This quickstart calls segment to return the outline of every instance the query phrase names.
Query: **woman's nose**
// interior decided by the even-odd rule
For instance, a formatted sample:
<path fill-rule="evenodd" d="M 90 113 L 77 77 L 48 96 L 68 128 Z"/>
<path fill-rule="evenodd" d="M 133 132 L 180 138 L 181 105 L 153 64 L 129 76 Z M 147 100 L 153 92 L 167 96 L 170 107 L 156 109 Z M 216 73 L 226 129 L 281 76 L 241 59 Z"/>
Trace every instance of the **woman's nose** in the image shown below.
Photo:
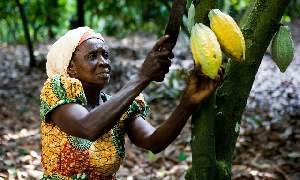
<path fill-rule="evenodd" d="M 102 58 L 104 57 L 100 57 L 98 61 L 98 66 L 101 68 L 107 68 L 110 72 L 111 70 L 111 61 L 108 59 Z"/>
<path fill-rule="evenodd" d="M 111 63 L 109 59 L 106 59 L 101 56 L 100 56 L 98 60 L 98 65 L 101 67 L 105 67 L 110 66 Z"/>

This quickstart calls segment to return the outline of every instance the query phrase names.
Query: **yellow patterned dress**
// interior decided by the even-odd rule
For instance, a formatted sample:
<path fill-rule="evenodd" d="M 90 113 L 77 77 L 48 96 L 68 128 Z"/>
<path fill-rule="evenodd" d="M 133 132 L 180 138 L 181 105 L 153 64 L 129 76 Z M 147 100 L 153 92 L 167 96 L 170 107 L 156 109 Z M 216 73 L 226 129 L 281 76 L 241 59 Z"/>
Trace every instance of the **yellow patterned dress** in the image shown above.
<path fill-rule="evenodd" d="M 149 106 L 146 104 L 142 95 L 138 96 L 128 109 L 122 116 L 116 125 L 109 131 L 93 142 L 83 139 L 68 135 L 64 132 L 50 120 L 47 122 L 45 118 L 47 114 L 60 105 L 67 103 L 77 103 L 86 106 L 87 102 L 85 96 L 82 86 L 79 80 L 58 75 L 54 75 L 47 79 L 42 90 L 40 95 L 41 105 L 40 114 L 42 122 L 41 126 L 42 136 L 42 165 L 44 169 L 44 174 L 43 179 L 58 179 L 67 180 L 71 179 L 80 180 L 86 180 L 90 179 L 97 180 L 116 179 L 116 174 L 125 157 L 124 140 L 126 120 L 130 118 L 140 116 L 145 118 L 149 110 Z M 107 100 L 111 97 L 105 94 Z"/>

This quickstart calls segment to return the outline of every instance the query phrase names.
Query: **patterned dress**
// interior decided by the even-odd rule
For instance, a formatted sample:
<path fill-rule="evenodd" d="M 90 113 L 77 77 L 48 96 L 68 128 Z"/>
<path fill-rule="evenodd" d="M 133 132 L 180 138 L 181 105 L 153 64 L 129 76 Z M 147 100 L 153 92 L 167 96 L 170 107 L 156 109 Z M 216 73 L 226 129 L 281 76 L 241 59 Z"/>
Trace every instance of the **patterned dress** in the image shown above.
<path fill-rule="evenodd" d="M 126 121 L 130 118 L 140 116 L 145 118 L 149 110 L 149 106 L 145 102 L 141 93 L 122 116 L 116 125 L 109 131 L 93 142 L 83 139 L 68 135 L 64 132 L 50 120 L 46 121 L 46 115 L 58 106 L 68 103 L 77 103 L 86 106 L 87 104 L 83 88 L 79 80 L 59 75 L 55 75 L 50 77 L 49 77 L 45 83 L 40 95 L 41 105 L 40 114 L 42 122 L 41 126 L 42 136 L 42 165 L 44 169 L 44 174 L 43 179 L 60 179 L 64 180 L 68 179 L 85 180 L 91 179 L 96 180 L 116 179 L 115 175 L 123 161 L 125 154 L 124 143 L 125 127 Z M 111 97 L 105 94 L 107 100 Z"/>

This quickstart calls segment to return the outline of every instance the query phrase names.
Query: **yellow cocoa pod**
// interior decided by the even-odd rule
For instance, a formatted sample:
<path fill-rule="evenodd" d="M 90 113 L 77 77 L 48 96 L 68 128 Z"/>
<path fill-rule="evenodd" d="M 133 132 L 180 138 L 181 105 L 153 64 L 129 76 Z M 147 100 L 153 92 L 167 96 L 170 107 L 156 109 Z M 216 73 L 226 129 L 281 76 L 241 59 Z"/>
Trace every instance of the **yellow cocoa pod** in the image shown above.
<path fill-rule="evenodd" d="M 232 59 L 237 61 L 242 62 L 245 60 L 245 43 L 243 35 L 240 29 L 237 24 L 233 19 L 232 17 L 222 12 L 218 9 L 213 9 L 209 12 L 208 16 L 210 21 L 210 27 L 212 30 L 216 35 L 221 47 L 221 49 L 225 55 Z"/>
<path fill-rule="evenodd" d="M 222 53 L 219 42 L 218 43 L 217 38 L 213 31 L 208 27 L 201 23 L 197 23 L 192 27 L 190 41 L 191 50 L 194 58 L 195 62 L 199 62 L 201 65 L 201 71 L 212 79 L 215 79 L 218 74 L 218 69 L 220 68 L 222 61 Z"/>

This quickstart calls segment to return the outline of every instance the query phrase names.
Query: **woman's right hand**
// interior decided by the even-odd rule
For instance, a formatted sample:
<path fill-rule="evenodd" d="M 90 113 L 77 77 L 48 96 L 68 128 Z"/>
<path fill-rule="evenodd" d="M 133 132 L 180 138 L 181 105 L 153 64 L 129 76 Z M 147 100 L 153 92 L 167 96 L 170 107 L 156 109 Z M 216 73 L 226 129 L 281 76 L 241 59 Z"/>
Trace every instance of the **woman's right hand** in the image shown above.
<path fill-rule="evenodd" d="M 169 35 L 164 36 L 158 40 L 152 49 L 148 54 L 140 70 L 139 74 L 146 77 L 151 81 L 155 81 L 160 82 L 164 80 L 165 74 L 169 72 L 169 68 L 171 65 L 171 60 L 174 56 L 173 52 L 168 50 L 163 50 L 163 46 L 165 42 L 169 37 Z"/>
<path fill-rule="evenodd" d="M 223 79 L 223 75 L 225 72 L 225 70 L 222 65 L 218 70 L 218 74 L 214 80 L 209 77 L 208 76 L 203 74 L 199 74 L 199 73 L 201 69 L 201 65 L 197 62 L 196 65 L 193 70 L 190 76 L 185 89 L 182 100 L 186 102 L 185 103 L 189 104 L 190 107 L 195 107 L 205 99 L 211 95 L 218 87 L 222 81 Z"/>

